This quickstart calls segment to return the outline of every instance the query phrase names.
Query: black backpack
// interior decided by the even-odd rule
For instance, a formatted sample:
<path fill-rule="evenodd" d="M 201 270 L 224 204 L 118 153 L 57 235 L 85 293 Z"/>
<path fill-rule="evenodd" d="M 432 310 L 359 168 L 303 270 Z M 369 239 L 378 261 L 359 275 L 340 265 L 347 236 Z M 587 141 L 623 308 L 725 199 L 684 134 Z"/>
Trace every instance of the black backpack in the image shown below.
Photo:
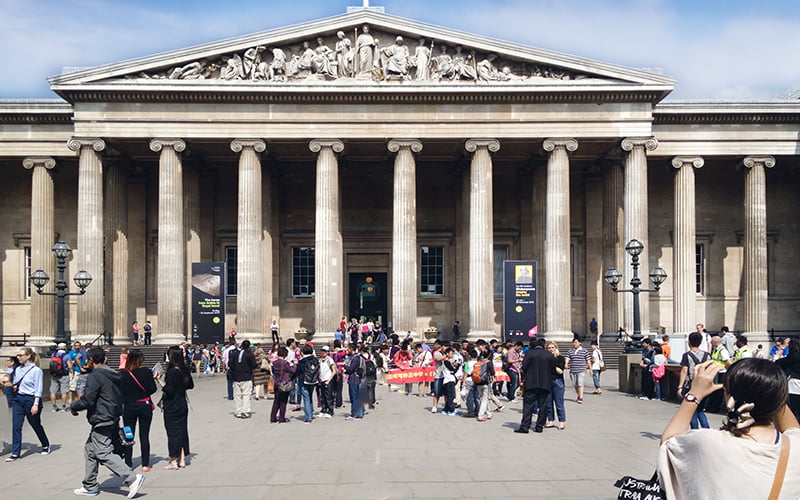
<path fill-rule="evenodd" d="M 376 378 L 376 374 L 377 368 L 375 362 L 371 359 L 364 359 L 364 377 L 369 379 Z"/>
<path fill-rule="evenodd" d="M 312 355 L 306 359 L 304 363 L 303 380 L 303 384 L 308 385 L 315 385 L 319 382 L 320 367 L 318 358 Z"/>

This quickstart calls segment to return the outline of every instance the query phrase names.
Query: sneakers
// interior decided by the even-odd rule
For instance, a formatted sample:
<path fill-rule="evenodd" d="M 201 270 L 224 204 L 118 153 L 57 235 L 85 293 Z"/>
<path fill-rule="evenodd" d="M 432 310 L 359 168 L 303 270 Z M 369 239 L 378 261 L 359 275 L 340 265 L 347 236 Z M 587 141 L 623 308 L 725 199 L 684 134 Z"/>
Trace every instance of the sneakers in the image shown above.
<path fill-rule="evenodd" d="M 431 408 L 431 413 L 437 413 L 437 406 L 436 408 L 435 406 Z"/>
<path fill-rule="evenodd" d="M 41 452 L 39 453 L 42 455 L 49 455 L 50 453 L 50 448 L 48 445 L 47 447 L 43 447 Z"/>
<path fill-rule="evenodd" d="M 5 462 L 13 462 L 19 459 L 20 458 L 19 456 L 11 455 L 5 459 Z"/>
<path fill-rule="evenodd" d="M 441 414 L 447 416 L 452 416 L 456 414 L 453 412 L 442 411 Z"/>
<path fill-rule="evenodd" d="M 576 400 L 576 401 L 578 404 L 582 404 L 583 400 L 583 398 L 579 397 Z"/>
<path fill-rule="evenodd" d="M 54 406 L 52 410 L 51 411 L 52 413 L 56 413 L 60 411 L 60 408 L 58 406 Z"/>
<path fill-rule="evenodd" d="M 487 418 L 478 418 L 477 421 L 480 422 L 484 422 L 488 420 Z"/>
<path fill-rule="evenodd" d="M 354 417 L 350 415 L 347 415 L 345 418 L 346 421 L 353 420 Z"/>
<path fill-rule="evenodd" d="M 99 495 L 99 491 L 91 491 L 87 490 L 83 487 L 73 490 L 73 493 L 78 496 L 95 496 Z"/>
<path fill-rule="evenodd" d="M 126 498 L 134 498 L 138 492 L 142 485 L 145 477 L 143 474 L 136 474 L 136 478 L 129 487 L 129 492 Z"/>
<path fill-rule="evenodd" d="M 497 407 L 496 410 L 498 412 L 502 411 L 505 407 L 505 405 L 501 405 Z M 512 400 L 511 402 L 513 402 Z"/>

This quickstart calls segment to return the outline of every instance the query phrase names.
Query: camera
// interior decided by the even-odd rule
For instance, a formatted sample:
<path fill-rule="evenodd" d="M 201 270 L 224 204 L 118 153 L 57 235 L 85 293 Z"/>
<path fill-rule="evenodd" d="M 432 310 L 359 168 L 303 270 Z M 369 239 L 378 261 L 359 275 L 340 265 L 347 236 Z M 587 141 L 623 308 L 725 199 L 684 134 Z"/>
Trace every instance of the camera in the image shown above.
<path fill-rule="evenodd" d="M 722 384 L 724 381 L 725 377 L 727 373 L 727 370 L 720 370 L 715 376 L 714 380 L 714 384 Z"/>

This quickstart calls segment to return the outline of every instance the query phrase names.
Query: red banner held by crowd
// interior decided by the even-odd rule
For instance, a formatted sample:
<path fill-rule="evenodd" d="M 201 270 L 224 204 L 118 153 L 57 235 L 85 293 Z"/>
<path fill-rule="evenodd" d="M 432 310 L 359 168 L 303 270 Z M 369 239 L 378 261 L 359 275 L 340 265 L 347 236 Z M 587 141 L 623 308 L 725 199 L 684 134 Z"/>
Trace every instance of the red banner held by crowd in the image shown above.
<path fill-rule="evenodd" d="M 411 368 L 390 370 L 387 374 L 386 381 L 391 384 L 400 384 L 420 382 L 429 382 L 434 380 L 434 367 L 413 367 Z"/>

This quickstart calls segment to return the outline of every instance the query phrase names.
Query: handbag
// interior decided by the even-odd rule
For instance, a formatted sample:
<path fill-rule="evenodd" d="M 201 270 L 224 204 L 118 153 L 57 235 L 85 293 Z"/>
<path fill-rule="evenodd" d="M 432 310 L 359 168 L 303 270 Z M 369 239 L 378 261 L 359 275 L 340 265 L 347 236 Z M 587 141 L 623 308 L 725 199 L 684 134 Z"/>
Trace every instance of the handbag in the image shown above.
<path fill-rule="evenodd" d="M 147 397 L 143 399 L 137 400 L 137 402 L 149 402 L 149 403 L 151 410 L 154 410 L 156 407 L 149 395 Z M 132 371 L 129 371 L 129 373 L 135 382 L 143 392 L 147 392 L 142 385 L 135 376 Z"/>
<path fill-rule="evenodd" d="M 650 479 L 644 480 L 634 478 L 630 476 L 624 476 L 615 483 L 614 486 L 620 488 L 617 499 L 620 500 L 636 498 L 644 500 L 666 500 L 665 492 L 661 489 L 656 470 Z"/>

